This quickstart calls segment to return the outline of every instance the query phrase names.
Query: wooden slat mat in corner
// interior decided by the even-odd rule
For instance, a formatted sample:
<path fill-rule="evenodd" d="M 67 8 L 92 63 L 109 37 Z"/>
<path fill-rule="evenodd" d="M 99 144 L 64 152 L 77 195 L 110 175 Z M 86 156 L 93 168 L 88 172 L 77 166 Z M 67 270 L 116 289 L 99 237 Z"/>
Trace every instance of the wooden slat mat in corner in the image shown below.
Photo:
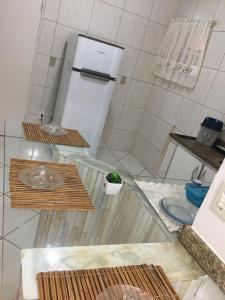
<path fill-rule="evenodd" d="M 61 136 L 54 136 L 46 134 L 43 130 L 42 131 L 39 124 L 26 123 L 24 122 L 22 123 L 25 136 L 26 139 L 33 141 L 49 143 L 61 145 L 73 146 L 80 147 L 90 147 L 90 146 L 77 130 L 67 129 L 68 133 L 68 134 Z"/>
<path fill-rule="evenodd" d="M 76 210 L 80 211 L 93 210 L 95 209 L 89 196 L 81 180 L 75 165 L 64 164 L 18 159 L 11 159 L 10 164 L 10 172 L 9 177 L 11 200 L 11 208 L 27 208 L 45 210 Z M 26 168 L 33 168 L 42 165 L 44 165 L 56 171 L 56 172 L 64 177 L 64 184 L 59 188 L 48 190 L 34 189 L 27 186 L 20 181 L 18 175 L 20 171 Z"/>
<path fill-rule="evenodd" d="M 139 288 L 150 296 L 143 298 L 150 300 L 156 299 L 161 300 L 181 300 L 167 278 L 163 270 L 160 266 L 135 265 L 133 266 L 95 269 L 89 270 L 71 271 L 67 271 L 39 273 L 37 277 L 39 296 L 39 300 L 60 300 L 64 299 L 85 300 L 93 300 L 97 299 L 102 300 L 122 300 L 121 293 L 122 287 L 117 293 L 111 292 L 107 293 L 106 297 L 98 296 L 107 288 L 111 286 L 125 285 Z M 137 297 L 134 299 L 143 299 Z"/>

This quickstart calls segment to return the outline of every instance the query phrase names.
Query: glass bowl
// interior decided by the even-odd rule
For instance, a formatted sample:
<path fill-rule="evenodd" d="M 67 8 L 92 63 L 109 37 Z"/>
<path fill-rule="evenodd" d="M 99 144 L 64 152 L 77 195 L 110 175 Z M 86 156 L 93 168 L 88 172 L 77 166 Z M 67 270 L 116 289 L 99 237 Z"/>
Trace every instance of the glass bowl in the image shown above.
<path fill-rule="evenodd" d="M 55 171 L 51 169 L 50 169 L 44 165 L 40 165 L 40 166 L 32 168 L 27 168 L 23 170 L 19 173 L 19 178 L 21 182 L 30 187 L 36 189 L 49 189 L 49 190 L 61 187 L 64 183 L 64 178 Z"/>
<path fill-rule="evenodd" d="M 60 136 L 67 135 L 68 133 L 68 131 L 60 126 L 54 123 L 50 123 L 52 124 L 45 124 L 41 125 L 40 129 L 46 133 L 46 134 L 54 136 Z"/>
<path fill-rule="evenodd" d="M 96 300 L 153 300 L 154 298 L 144 291 L 136 287 L 127 285 L 114 285 L 104 289 L 103 290 L 97 297 Z"/>

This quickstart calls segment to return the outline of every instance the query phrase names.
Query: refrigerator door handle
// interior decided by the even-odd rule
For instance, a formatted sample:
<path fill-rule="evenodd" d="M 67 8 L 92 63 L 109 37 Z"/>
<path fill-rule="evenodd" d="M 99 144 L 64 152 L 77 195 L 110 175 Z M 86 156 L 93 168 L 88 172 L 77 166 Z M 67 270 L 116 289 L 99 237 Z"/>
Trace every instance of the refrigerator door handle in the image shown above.
<path fill-rule="evenodd" d="M 75 71 L 80 72 L 81 75 L 89 78 L 92 78 L 106 82 L 113 81 L 114 81 L 117 79 L 112 77 L 108 74 L 104 73 L 88 69 L 84 68 L 81 69 L 75 68 L 73 66 L 72 70 Z"/>

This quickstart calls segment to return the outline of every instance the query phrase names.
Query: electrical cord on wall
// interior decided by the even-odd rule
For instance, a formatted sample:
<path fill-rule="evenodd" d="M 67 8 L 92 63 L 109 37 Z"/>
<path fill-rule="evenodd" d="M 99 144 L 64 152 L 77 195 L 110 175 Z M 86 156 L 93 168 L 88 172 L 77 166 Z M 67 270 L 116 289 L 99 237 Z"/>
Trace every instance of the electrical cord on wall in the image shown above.
<path fill-rule="evenodd" d="M 43 120 L 44 114 L 42 113 L 40 118 L 41 124 L 43 124 Z"/>

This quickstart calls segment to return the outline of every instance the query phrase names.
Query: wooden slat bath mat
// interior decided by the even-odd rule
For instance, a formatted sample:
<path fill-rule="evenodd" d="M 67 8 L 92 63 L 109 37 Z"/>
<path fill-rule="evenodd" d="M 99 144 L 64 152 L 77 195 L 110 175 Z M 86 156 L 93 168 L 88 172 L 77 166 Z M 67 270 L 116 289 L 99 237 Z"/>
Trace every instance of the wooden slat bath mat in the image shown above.
<path fill-rule="evenodd" d="M 74 165 L 55 163 L 28 160 L 16 159 L 11 159 L 10 164 L 10 172 L 9 176 L 11 199 L 11 208 L 27 208 L 45 210 L 76 210 L 80 211 L 89 210 L 95 210 L 91 200 L 82 183 L 76 167 Z M 25 168 L 32 168 L 40 165 L 45 165 L 64 177 L 64 183 L 62 187 L 51 190 L 47 190 L 33 189 L 27 186 L 20 181 L 18 176 L 19 172 Z"/>
<path fill-rule="evenodd" d="M 67 129 L 66 129 L 69 133 L 63 136 L 54 136 L 46 134 L 43 130 L 42 131 L 39 124 L 25 123 L 26 122 L 22 123 L 25 136 L 25 138 L 29 140 L 34 141 L 49 143 L 55 144 L 72 146 L 81 147 L 90 147 L 90 146 L 77 130 Z"/>
<path fill-rule="evenodd" d="M 39 300 L 61 300 L 65 299 L 82 300 L 107 300 L 120 300 L 124 299 L 118 293 L 108 292 L 106 297 L 98 296 L 107 288 L 116 285 L 125 285 L 139 288 L 145 293 L 149 294 L 149 298 L 143 298 L 150 300 L 156 299 L 161 300 L 176 300 L 180 299 L 176 292 L 167 278 L 163 270 L 160 266 L 155 266 L 139 265 L 137 266 L 117 267 L 75 271 L 60 271 L 41 273 L 37 274 L 37 279 L 39 295 Z M 138 297 L 134 299 L 142 299 Z"/>

